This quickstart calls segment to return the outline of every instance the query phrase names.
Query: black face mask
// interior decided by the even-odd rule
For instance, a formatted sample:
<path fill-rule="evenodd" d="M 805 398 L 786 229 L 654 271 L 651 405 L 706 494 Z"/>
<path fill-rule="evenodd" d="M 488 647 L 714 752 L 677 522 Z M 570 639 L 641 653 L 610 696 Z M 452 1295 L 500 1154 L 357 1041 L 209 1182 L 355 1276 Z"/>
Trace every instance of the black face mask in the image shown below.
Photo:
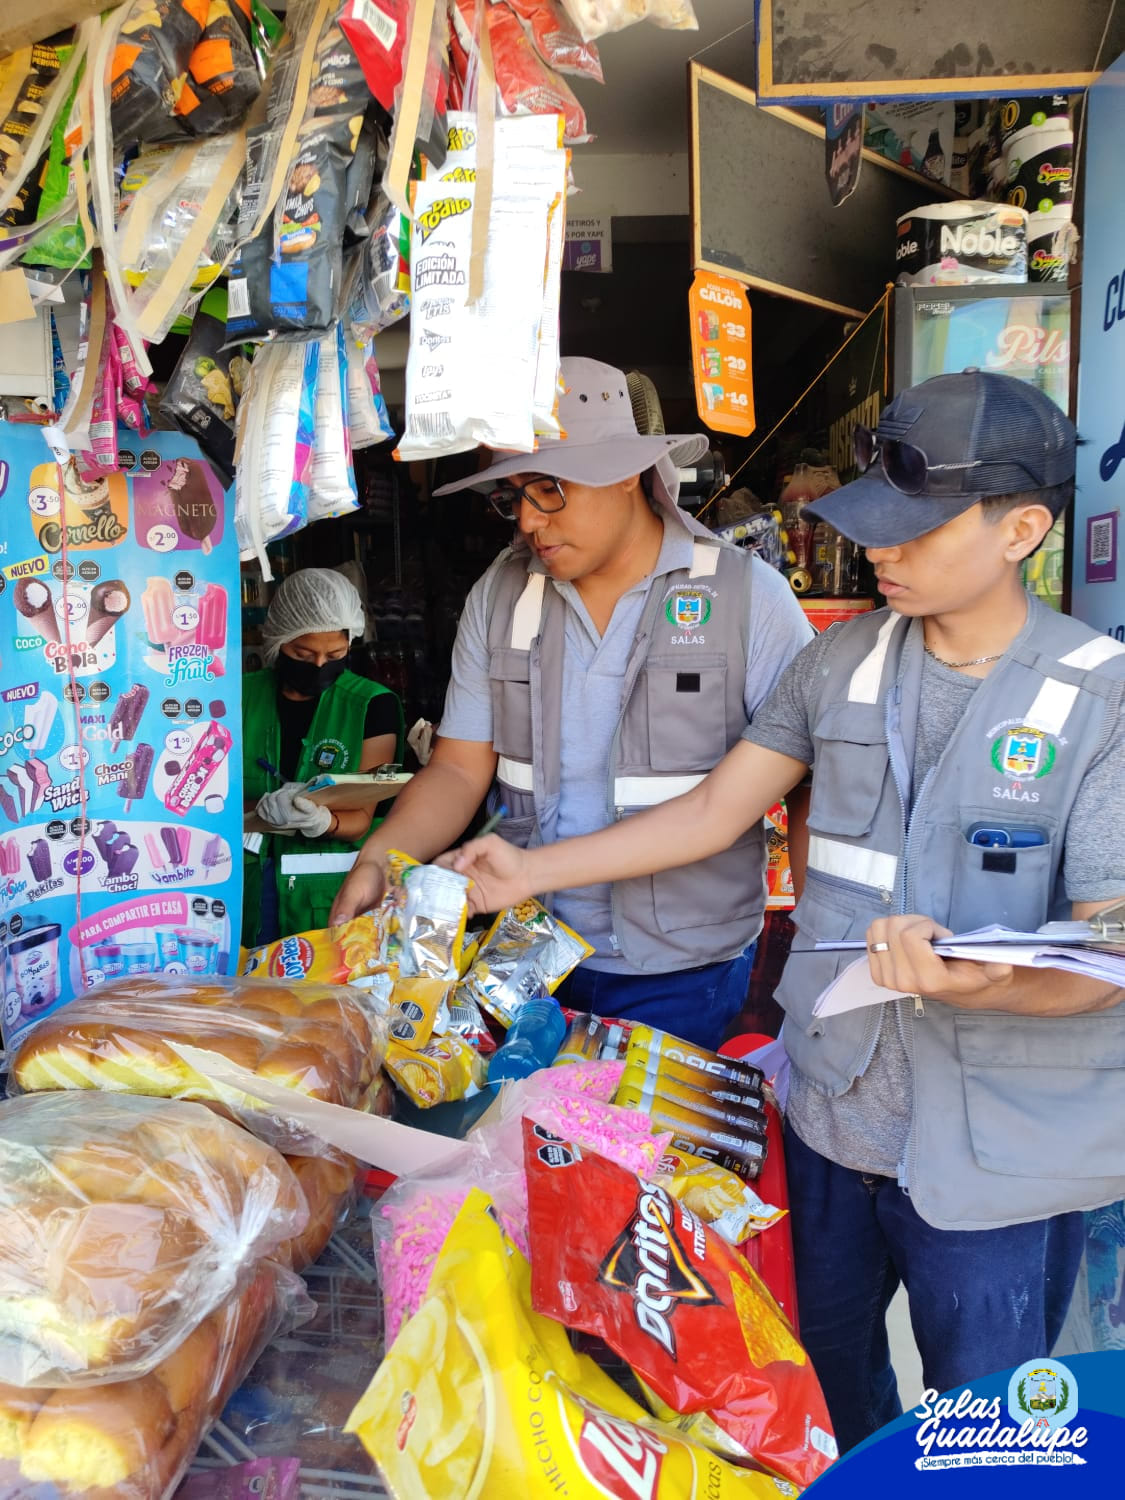
<path fill-rule="evenodd" d="M 348 657 L 327 661 L 319 666 L 315 662 L 299 660 L 281 651 L 277 659 L 276 670 L 281 686 L 307 698 L 316 697 L 330 688 L 348 667 Z"/>

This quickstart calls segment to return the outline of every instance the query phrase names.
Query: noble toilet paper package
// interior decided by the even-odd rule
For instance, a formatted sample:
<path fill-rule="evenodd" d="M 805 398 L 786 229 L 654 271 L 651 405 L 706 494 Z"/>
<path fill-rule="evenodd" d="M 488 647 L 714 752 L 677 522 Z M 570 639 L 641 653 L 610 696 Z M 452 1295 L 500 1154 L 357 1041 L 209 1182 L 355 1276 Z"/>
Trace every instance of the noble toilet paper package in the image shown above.
<path fill-rule="evenodd" d="M 942 202 L 921 207 L 897 220 L 896 277 L 899 284 L 948 286 L 978 284 L 1025 283 L 1027 279 L 1027 212 L 1014 206 L 983 201 Z"/>

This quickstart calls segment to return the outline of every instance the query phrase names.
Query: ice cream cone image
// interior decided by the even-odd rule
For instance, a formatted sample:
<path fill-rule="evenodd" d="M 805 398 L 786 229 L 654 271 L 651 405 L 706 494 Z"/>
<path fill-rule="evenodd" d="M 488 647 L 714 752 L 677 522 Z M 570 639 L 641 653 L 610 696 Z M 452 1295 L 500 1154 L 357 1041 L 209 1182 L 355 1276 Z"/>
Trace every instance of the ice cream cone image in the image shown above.
<path fill-rule="evenodd" d="M 120 579 L 98 583 L 91 592 L 89 622 L 86 634 L 87 643 L 97 645 L 129 608 L 131 599 L 128 589 Z"/>
<path fill-rule="evenodd" d="M 38 578 L 23 578 L 16 583 L 14 597 L 16 610 L 33 625 L 36 631 L 48 642 L 60 643 L 60 636 L 54 609 L 54 598 L 49 584 Z"/>

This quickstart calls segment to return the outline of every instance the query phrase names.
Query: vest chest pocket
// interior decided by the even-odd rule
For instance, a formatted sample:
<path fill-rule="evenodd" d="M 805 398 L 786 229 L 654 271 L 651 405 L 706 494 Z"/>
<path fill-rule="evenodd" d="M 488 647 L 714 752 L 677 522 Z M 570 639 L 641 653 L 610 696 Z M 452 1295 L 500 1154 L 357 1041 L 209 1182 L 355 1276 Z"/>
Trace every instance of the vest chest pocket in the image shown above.
<path fill-rule="evenodd" d="M 981 847 L 958 829 L 936 830 L 932 841 L 936 854 L 943 833 L 952 845 L 950 908 L 947 923 L 954 932 L 972 931 L 986 921 L 1021 931 L 1035 931 L 1051 916 L 1054 876 L 1054 852 L 1050 842 L 1024 847 Z"/>
<path fill-rule="evenodd" d="M 533 753 L 530 677 L 530 652 L 498 647 L 491 652 L 489 667 L 490 690 L 493 721 L 493 745 L 497 754 L 530 761 Z"/>
<path fill-rule="evenodd" d="M 809 820 L 810 828 L 825 833 L 859 838 L 871 831 L 890 769 L 882 706 L 845 703 L 831 704 L 821 712 L 813 730 L 815 762 Z"/>
<path fill-rule="evenodd" d="M 714 767 L 727 751 L 727 660 L 725 654 L 696 655 L 691 652 L 649 658 L 643 673 L 647 692 L 648 765 L 657 772 L 705 772 Z"/>

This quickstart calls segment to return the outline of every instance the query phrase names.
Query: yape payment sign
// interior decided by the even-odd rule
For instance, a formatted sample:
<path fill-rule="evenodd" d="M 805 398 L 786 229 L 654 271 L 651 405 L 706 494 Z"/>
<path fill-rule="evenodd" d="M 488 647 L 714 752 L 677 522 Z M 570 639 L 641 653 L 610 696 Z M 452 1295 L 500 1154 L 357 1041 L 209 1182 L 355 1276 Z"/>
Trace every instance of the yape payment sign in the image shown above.
<path fill-rule="evenodd" d="M 689 305 L 694 376 L 697 407 L 701 420 L 713 430 L 744 437 L 753 432 L 756 425 L 753 391 L 751 334 L 751 312 L 744 288 L 732 279 L 708 272 L 697 272 L 689 296 Z"/>

